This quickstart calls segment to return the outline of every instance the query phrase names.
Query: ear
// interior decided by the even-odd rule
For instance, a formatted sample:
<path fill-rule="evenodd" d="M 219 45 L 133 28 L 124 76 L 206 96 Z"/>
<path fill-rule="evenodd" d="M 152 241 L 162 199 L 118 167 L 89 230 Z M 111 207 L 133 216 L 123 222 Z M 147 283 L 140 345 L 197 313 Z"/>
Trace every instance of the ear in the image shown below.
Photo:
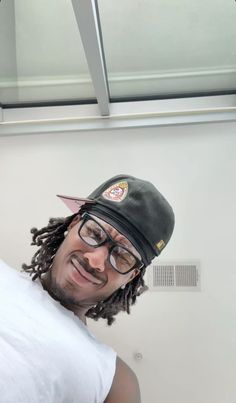
<path fill-rule="evenodd" d="M 71 223 L 70 223 L 68 227 L 68 231 L 69 231 L 80 221 L 81 217 L 82 216 L 78 214 L 78 215 L 75 216 Z"/>

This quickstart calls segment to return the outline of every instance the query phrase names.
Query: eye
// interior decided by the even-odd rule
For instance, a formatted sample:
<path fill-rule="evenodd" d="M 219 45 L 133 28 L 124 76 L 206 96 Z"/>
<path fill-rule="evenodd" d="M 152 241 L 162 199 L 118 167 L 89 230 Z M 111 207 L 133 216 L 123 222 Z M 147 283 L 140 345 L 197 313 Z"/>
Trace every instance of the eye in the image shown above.
<path fill-rule="evenodd" d="M 132 267 L 135 263 L 135 259 L 133 255 L 124 249 L 120 247 L 116 247 L 118 248 L 114 248 L 113 253 L 115 256 L 117 263 L 119 262 L 119 264 L 123 265 L 127 265 Z"/>
<path fill-rule="evenodd" d="M 104 241 L 105 234 L 104 233 L 102 229 L 97 224 L 92 221 L 89 221 L 85 223 L 80 232 L 80 235 L 85 242 L 91 245 L 98 245 Z"/>
<path fill-rule="evenodd" d="M 103 234 L 102 229 L 98 228 L 93 228 L 95 229 L 91 229 L 91 234 L 90 236 L 99 243 L 100 242 L 102 241 L 104 237 L 103 238 Z"/>

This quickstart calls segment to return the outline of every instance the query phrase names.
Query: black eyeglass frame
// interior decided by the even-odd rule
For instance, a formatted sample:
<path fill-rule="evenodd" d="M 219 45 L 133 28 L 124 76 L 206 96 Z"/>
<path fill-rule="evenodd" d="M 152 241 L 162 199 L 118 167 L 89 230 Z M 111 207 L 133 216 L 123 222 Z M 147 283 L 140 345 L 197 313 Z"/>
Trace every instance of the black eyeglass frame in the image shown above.
<path fill-rule="evenodd" d="M 115 271 L 122 275 L 125 275 L 136 269 L 140 270 L 144 267 L 144 263 L 127 248 L 122 244 L 115 242 L 112 238 L 98 221 L 92 217 L 86 212 L 81 216 L 82 220 L 82 223 L 79 228 L 78 230 L 78 234 L 81 240 L 87 245 L 93 248 L 97 248 L 107 243 L 110 245 L 109 250 L 108 248 L 109 254 L 108 259 L 111 266 Z M 112 250 L 117 246 L 121 247 L 124 249 L 133 256 L 135 260 L 135 264 L 132 268 L 125 272 L 121 272 L 116 268 L 113 265 L 110 258 L 111 256 Z M 105 233 L 106 237 L 102 242 L 96 245 L 92 245 L 86 242 L 80 234 L 80 232 L 84 225 L 88 220 L 91 220 L 95 222 L 102 230 Z"/>

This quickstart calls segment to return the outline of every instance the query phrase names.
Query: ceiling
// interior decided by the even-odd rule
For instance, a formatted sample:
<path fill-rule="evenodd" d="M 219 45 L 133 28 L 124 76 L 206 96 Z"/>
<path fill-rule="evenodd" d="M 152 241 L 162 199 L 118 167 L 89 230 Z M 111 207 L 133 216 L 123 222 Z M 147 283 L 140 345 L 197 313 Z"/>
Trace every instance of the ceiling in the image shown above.
<path fill-rule="evenodd" d="M 60 0 L 21 1 L 2 0 L 0 4 L 0 103 L 2 110 L 14 108 L 98 104 L 100 116 L 111 116 L 111 103 L 130 102 L 138 102 L 187 98 L 225 96 L 236 94 L 236 24 L 236 3 L 223 0 L 201 0 L 197 1 L 181 0 Z M 231 108 L 235 106 L 235 96 L 230 103 Z"/>

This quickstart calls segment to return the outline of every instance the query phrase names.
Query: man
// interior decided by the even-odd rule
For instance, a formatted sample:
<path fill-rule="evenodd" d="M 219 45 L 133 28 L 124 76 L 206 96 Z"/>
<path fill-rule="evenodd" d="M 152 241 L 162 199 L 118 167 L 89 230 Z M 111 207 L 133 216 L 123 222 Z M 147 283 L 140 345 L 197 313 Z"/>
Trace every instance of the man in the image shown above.
<path fill-rule="evenodd" d="M 86 316 L 94 319 L 105 318 L 110 326 L 116 314 L 121 311 L 130 312 L 130 307 L 143 290 L 145 269 L 162 250 L 170 239 L 174 225 L 174 215 L 172 209 L 166 200 L 151 183 L 128 175 L 120 175 L 110 179 L 97 188 L 87 199 L 63 196 L 58 196 L 64 201 L 74 214 L 64 219 L 51 219 L 47 227 L 40 230 L 32 229 L 33 241 L 39 248 L 33 257 L 30 265 L 23 264 L 23 269 L 32 276 L 33 283 L 28 281 L 28 275 L 9 270 L 2 264 L 4 276 L 0 283 L 0 308 L 1 329 L 0 338 L 0 387 L 1 403 L 94 403 L 137 403 L 141 401 L 137 378 L 133 372 L 115 353 L 111 348 L 97 341 L 86 327 Z"/>

